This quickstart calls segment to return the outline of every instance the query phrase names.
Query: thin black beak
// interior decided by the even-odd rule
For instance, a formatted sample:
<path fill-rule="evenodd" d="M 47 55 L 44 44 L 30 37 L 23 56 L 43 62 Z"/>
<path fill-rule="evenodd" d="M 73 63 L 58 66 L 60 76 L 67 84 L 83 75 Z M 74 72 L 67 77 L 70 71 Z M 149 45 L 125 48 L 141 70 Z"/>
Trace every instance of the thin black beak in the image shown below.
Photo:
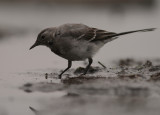
<path fill-rule="evenodd" d="M 37 42 L 35 42 L 30 48 L 29 50 L 33 49 L 34 47 L 38 46 Z"/>

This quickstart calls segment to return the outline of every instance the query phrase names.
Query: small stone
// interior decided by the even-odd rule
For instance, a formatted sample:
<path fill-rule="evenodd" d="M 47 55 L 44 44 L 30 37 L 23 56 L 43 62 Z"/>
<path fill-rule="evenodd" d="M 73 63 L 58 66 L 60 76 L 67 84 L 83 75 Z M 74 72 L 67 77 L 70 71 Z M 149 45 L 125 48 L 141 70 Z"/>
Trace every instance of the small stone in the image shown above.
<path fill-rule="evenodd" d="M 48 79 L 48 73 L 45 73 L 45 79 Z"/>

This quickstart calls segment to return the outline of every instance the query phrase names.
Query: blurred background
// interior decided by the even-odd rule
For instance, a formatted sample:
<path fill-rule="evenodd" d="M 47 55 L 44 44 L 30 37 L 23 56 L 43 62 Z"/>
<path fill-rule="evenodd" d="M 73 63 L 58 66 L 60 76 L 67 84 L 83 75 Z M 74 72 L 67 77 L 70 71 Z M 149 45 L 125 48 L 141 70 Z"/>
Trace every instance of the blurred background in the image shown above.
<path fill-rule="evenodd" d="M 60 68 L 62 69 L 66 67 L 67 61 L 59 57 L 54 54 L 47 48 L 39 46 L 29 52 L 29 47 L 34 43 L 38 34 L 42 29 L 53 26 L 58 26 L 65 23 L 82 23 L 94 27 L 102 29 L 109 31 L 117 32 L 122 32 L 132 30 L 143 29 L 148 28 L 160 28 L 160 1 L 158 0 L 0 0 L 0 72 L 18 72 L 33 69 L 56 68 Z M 159 51 L 160 47 L 159 29 L 153 32 L 132 34 L 120 37 L 120 38 L 105 45 L 94 58 L 95 62 L 93 63 L 97 65 L 97 61 L 101 61 L 108 66 L 112 66 L 111 62 L 116 59 L 129 58 L 145 59 L 156 58 L 160 57 Z M 79 65 L 80 62 L 74 64 L 74 66 Z"/>

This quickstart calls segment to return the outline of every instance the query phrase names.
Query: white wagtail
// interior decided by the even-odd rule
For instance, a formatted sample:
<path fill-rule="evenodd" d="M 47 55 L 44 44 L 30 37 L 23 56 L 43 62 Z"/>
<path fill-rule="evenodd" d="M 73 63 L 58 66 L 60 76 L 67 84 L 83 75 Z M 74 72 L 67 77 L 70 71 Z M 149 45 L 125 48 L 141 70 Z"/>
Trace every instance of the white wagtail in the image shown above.
<path fill-rule="evenodd" d="M 58 27 L 53 27 L 44 29 L 44 30 L 39 33 L 36 42 L 29 48 L 31 49 L 39 45 L 43 45 L 48 47 L 52 50 L 51 51 L 60 56 L 68 60 L 68 67 L 59 75 L 59 79 L 61 79 L 62 74 L 68 70 L 72 65 L 72 61 L 81 61 L 87 59 L 88 59 L 89 63 L 85 70 L 85 71 L 83 74 L 85 75 L 90 67 L 93 61 L 92 58 L 97 51 L 105 44 L 117 38 L 122 35 L 138 32 L 146 32 L 155 30 L 155 28 L 144 29 L 140 30 L 131 31 L 119 33 L 110 32 L 103 30 L 87 26 L 83 24 L 65 24 Z"/>

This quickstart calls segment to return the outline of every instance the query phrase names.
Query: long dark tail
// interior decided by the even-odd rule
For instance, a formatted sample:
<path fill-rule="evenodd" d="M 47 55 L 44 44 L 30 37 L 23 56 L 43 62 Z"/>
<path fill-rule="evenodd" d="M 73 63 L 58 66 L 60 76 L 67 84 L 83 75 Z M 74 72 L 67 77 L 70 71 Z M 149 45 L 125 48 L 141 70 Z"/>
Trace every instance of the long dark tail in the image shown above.
<path fill-rule="evenodd" d="M 137 32 L 146 32 L 153 31 L 157 28 L 148 28 L 150 29 L 145 29 L 132 31 L 125 32 L 114 34 L 107 36 L 107 38 L 110 38 L 123 35 L 129 34 Z"/>

